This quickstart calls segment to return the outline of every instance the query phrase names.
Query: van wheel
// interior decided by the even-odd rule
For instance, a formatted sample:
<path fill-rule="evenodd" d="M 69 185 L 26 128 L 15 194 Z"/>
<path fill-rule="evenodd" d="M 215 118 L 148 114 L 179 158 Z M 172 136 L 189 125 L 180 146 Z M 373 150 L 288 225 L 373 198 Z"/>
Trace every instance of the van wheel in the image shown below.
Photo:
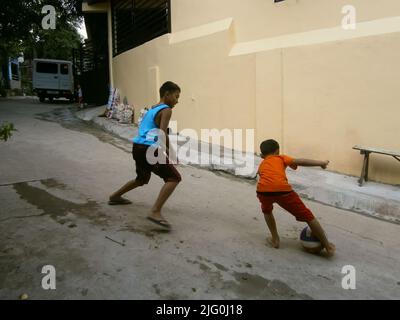
<path fill-rule="evenodd" d="M 45 101 L 45 97 L 41 95 L 39 97 L 39 101 L 43 103 Z"/>

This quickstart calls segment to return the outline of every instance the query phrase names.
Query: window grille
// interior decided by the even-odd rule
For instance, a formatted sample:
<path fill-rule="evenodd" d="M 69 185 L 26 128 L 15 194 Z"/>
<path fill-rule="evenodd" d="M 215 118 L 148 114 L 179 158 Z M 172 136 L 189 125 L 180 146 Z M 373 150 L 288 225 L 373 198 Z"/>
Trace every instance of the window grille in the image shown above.
<path fill-rule="evenodd" d="M 171 32 L 170 23 L 170 0 L 112 0 L 113 52 L 114 56 L 126 51 L 167 33 Z"/>

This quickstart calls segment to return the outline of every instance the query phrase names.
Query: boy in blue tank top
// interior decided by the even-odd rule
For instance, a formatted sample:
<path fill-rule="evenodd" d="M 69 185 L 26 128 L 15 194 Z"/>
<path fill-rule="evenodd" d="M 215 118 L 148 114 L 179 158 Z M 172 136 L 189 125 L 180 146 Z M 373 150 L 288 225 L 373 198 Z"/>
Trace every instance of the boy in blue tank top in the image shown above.
<path fill-rule="evenodd" d="M 181 180 L 181 176 L 172 163 L 168 159 L 177 159 L 171 146 L 170 149 L 168 134 L 168 126 L 172 114 L 172 110 L 178 102 L 181 90 L 178 85 L 169 81 L 160 86 L 160 99 L 159 103 L 148 110 L 143 117 L 138 129 L 138 135 L 133 140 L 132 154 L 136 164 L 136 179 L 129 181 L 123 186 L 109 197 L 109 205 L 129 204 L 132 202 L 126 199 L 121 196 L 131 190 L 144 185 L 148 183 L 152 172 L 161 177 L 165 183 L 161 189 L 157 199 L 151 210 L 150 214 L 147 218 L 152 222 L 167 229 L 172 227 L 161 214 L 161 209 L 167 200 Z M 151 147 L 157 153 L 162 147 L 164 150 L 168 160 L 164 163 L 163 161 L 153 164 L 153 161 L 149 161 L 148 155 L 153 152 L 148 152 Z M 164 142 L 160 147 L 160 141 Z"/>

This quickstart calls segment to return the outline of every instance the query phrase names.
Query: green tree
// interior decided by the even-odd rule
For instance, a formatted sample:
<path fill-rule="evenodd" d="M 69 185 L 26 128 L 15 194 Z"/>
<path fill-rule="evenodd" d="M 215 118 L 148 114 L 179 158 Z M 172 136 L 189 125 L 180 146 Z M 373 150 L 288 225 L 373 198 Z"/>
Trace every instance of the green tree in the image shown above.
<path fill-rule="evenodd" d="M 73 48 L 78 48 L 82 39 L 76 29 L 82 20 L 80 9 L 81 0 L 35 0 L 31 1 L 21 0 L 2 0 L 0 6 L 0 37 L 1 41 L 0 46 L 0 63 L 4 62 L 11 56 L 16 56 L 22 53 L 28 59 L 39 57 L 40 58 L 71 59 L 71 53 Z M 49 29 L 45 31 L 42 27 L 42 20 L 45 15 L 41 12 L 44 5 L 50 5 L 54 6 L 56 13 L 56 30 Z"/>

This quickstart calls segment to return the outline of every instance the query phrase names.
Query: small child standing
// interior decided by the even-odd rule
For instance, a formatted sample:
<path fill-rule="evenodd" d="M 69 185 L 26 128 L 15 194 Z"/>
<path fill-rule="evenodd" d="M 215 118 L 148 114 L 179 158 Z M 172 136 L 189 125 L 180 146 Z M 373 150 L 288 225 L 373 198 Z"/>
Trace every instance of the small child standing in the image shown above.
<path fill-rule="evenodd" d="M 79 105 L 78 107 L 79 109 L 83 109 L 83 96 L 81 87 L 78 83 L 77 89 L 78 95 L 78 101 Z"/>
<path fill-rule="evenodd" d="M 329 242 L 324 231 L 318 221 L 311 212 L 304 204 L 296 192 L 292 188 L 287 179 L 285 171 L 288 165 L 295 170 L 299 166 L 319 166 L 325 170 L 330 161 L 321 161 L 305 159 L 294 159 L 288 156 L 279 154 L 280 148 L 278 142 L 271 139 L 261 143 L 260 147 L 263 160 L 258 169 L 259 179 L 257 186 L 257 196 L 261 204 L 261 208 L 272 237 L 271 242 L 272 247 L 279 248 L 280 242 L 275 220 L 272 212 L 274 202 L 297 218 L 296 220 L 306 222 L 311 229 L 313 234 L 320 240 L 322 245 L 326 250 L 328 255 L 331 256 L 335 253 L 335 246 Z"/>

